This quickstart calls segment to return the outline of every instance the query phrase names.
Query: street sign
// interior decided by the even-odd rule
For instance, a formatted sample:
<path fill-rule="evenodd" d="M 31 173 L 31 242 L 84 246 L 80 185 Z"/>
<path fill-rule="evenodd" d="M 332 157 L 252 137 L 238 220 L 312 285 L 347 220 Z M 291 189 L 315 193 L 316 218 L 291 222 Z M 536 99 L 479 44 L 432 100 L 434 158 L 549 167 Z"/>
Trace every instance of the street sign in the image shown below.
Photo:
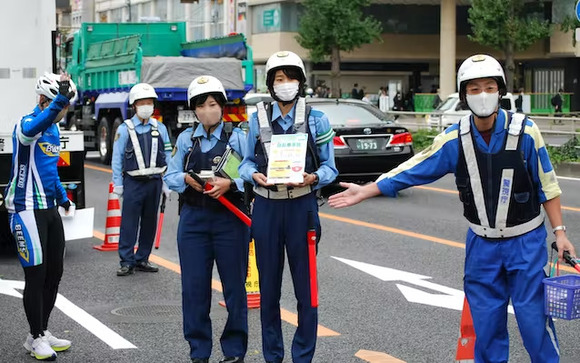
<path fill-rule="evenodd" d="M 576 3 L 575 8 L 575 12 L 577 20 L 580 21 L 580 0 L 578 0 Z"/>
<path fill-rule="evenodd" d="M 263 26 L 266 27 L 276 27 L 279 25 L 280 17 L 279 10 L 277 9 L 272 9 L 268 10 L 263 11 Z"/>

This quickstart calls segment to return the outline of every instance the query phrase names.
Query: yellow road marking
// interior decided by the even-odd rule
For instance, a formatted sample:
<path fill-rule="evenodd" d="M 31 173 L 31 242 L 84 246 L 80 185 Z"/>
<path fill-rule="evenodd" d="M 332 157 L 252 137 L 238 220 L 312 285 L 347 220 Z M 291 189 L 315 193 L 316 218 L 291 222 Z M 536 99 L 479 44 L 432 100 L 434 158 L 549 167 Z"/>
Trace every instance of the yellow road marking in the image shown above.
<path fill-rule="evenodd" d="M 368 362 L 373 363 L 406 363 L 406 362 L 391 356 L 385 353 L 366 350 L 359 350 L 354 356 L 357 357 Z"/>
<path fill-rule="evenodd" d="M 180 265 L 175 263 L 158 256 L 151 253 L 149 260 L 176 273 L 181 274 Z M 281 308 L 281 319 L 295 326 L 298 326 L 298 319 L 297 314 L 291 312 L 285 309 Z M 318 325 L 317 332 L 317 336 L 322 337 L 334 336 L 338 336 L 341 334 L 321 325 Z M 223 292 L 221 282 L 212 278 L 212 289 L 213 289 L 219 292 Z M 101 231 L 94 230 L 93 233 L 94 237 L 100 240 L 104 240 L 105 235 Z"/>
<path fill-rule="evenodd" d="M 112 170 L 109 168 L 105 168 L 97 166 L 90 164 L 85 163 L 85 168 L 91 169 L 108 173 L 112 173 Z"/>

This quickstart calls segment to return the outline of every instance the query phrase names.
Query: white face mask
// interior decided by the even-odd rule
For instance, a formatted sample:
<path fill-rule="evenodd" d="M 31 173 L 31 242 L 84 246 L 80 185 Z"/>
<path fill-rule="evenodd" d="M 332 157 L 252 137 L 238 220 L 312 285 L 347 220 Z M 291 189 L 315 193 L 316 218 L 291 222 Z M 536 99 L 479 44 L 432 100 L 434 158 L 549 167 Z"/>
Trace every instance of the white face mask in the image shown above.
<path fill-rule="evenodd" d="M 467 94 L 466 97 L 467 104 L 473 113 L 477 116 L 483 118 L 491 116 L 497 109 L 499 102 L 499 92 L 491 93 L 482 92 L 476 95 L 471 95 Z"/>
<path fill-rule="evenodd" d="M 148 120 L 152 115 L 154 111 L 154 106 L 152 105 L 140 105 L 142 106 L 137 106 L 137 116 L 141 119 L 143 119 Z"/>
<path fill-rule="evenodd" d="M 298 92 L 299 82 L 287 82 L 283 83 L 274 85 L 274 93 L 280 100 L 285 101 L 291 101 L 295 99 Z"/>
<path fill-rule="evenodd" d="M 196 116 L 202 125 L 209 127 L 211 127 L 221 122 L 222 114 L 222 110 L 220 106 L 212 107 L 207 106 L 202 108 L 198 107 L 195 111 Z"/>

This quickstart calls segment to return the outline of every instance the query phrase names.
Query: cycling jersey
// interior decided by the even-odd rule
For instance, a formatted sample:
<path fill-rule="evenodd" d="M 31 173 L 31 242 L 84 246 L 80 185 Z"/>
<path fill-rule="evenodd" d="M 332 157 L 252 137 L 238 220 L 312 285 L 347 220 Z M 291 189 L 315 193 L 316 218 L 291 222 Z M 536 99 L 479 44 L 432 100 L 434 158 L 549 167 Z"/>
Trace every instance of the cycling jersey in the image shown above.
<path fill-rule="evenodd" d="M 12 168 L 9 182 L 6 189 L 6 208 L 11 213 L 17 213 L 24 210 L 41 209 L 49 209 L 67 201 L 66 192 L 61 184 L 57 169 L 57 165 L 60 148 L 60 138 L 58 125 L 53 123 L 59 112 L 69 104 L 69 100 L 65 96 L 58 94 L 48 107 L 43 110 L 36 106 L 33 112 L 25 116 L 16 125 L 12 136 L 13 146 Z"/>

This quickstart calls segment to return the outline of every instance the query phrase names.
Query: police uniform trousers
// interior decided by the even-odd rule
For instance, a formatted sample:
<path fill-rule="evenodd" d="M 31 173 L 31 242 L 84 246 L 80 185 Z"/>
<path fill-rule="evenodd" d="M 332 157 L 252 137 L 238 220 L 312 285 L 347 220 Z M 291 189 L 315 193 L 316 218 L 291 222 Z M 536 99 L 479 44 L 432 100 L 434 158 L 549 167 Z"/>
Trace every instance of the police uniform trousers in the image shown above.
<path fill-rule="evenodd" d="M 210 308 L 212 300 L 211 284 L 214 259 L 215 260 L 222 285 L 228 316 L 220 341 L 224 357 L 244 357 L 247 349 L 248 332 L 247 313 L 247 297 L 245 288 L 248 260 L 249 228 L 231 212 L 224 208 L 205 208 L 185 203 L 181 211 L 177 239 L 181 270 L 184 338 L 190 343 L 190 358 L 209 358 L 212 350 L 212 327 L 210 317 Z"/>
<path fill-rule="evenodd" d="M 130 176 L 125 176 L 123 180 L 123 192 L 122 215 L 118 250 L 121 261 L 121 266 L 135 266 L 137 262 L 147 262 L 151 252 L 155 236 L 157 224 L 157 214 L 159 206 L 162 185 L 162 181 L 160 177 L 152 178 L 134 178 Z M 134 251 L 134 246 L 138 241 L 138 248 L 136 254 Z"/>
<path fill-rule="evenodd" d="M 318 237 L 320 234 L 320 226 L 316 196 L 314 192 L 295 199 L 267 199 L 258 195 L 255 198 L 252 216 L 252 234 L 256 247 L 257 264 L 260 282 L 261 305 L 260 309 L 262 329 L 262 341 L 265 361 L 281 362 L 284 357 L 283 337 L 281 327 L 280 304 L 282 278 L 285 258 L 284 249 L 287 255 L 297 301 L 298 325 L 292 343 L 292 361 L 296 363 L 311 362 L 314 354 L 317 336 L 318 315 L 317 308 L 311 307 L 307 232 L 309 228 L 308 212 L 313 212 Z"/>
<path fill-rule="evenodd" d="M 547 262 L 546 231 L 543 225 L 523 235 L 506 239 L 488 239 L 475 235 L 470 228 L 467 235 L 464 288 L 471 310 L 476 335 L 475 350 L 475 362 L 484 363 L 508 362 L 509 354 L 509 340 L 507 326 L 508 315 L 507 308 L 510 296 L 524 345 L 533 363 L 552 363 L 559 362 L 559 349 L 552 319 L 544 314 L 544 297 L 542 280 L 546 277 L 544 267 Z"/>

